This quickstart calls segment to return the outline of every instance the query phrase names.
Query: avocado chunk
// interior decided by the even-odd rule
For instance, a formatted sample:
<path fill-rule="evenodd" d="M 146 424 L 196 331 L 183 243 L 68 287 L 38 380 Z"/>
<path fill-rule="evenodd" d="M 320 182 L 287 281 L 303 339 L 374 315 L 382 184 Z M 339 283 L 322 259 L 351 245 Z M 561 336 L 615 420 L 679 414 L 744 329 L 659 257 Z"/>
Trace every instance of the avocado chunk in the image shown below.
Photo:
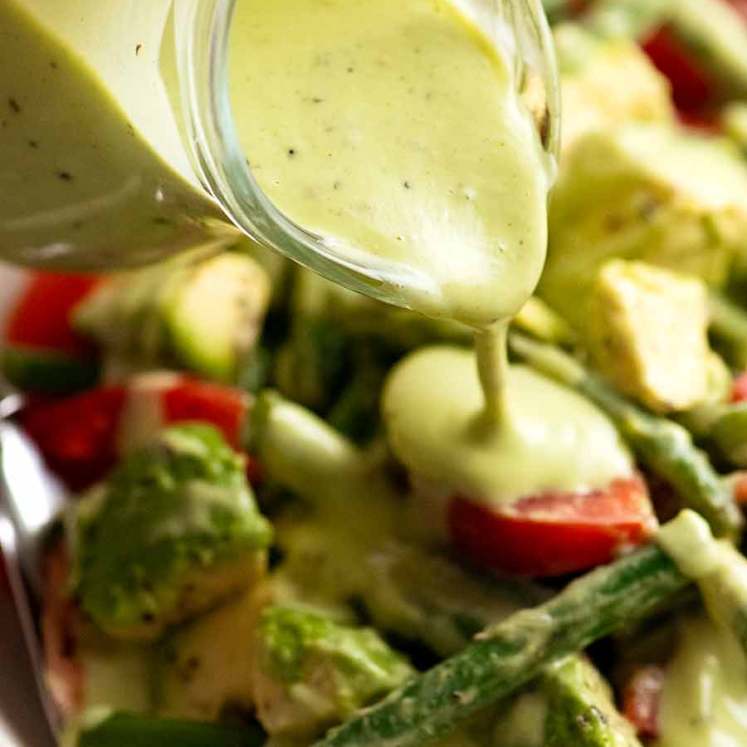
<path fill-rule="evenodd" d="M 265 587 L 261 586 L 250 590 L 221 606 L 184 625 L 171 630 L 160 644 L 155 679 L 155 693 L 158 712 L 161 716 L 209 721 L 217 720 L 225 708 L 234 707 L 250 712 L 254 703 L 252 678 L 253 644 L 258 617 L 267 596 Z"/>
<path fill-rule="evenodd" d="M 96 340 L 109 357 L 145 367 L 161 366 L 183 368 L 220 381 L 233 381 L 257 340 L 270 301 L 271 289 L 268 274 L 256 261 L 247 255 L 229 252 L 220 254 L 198 250 L 190 255 L 119 276 L 97 289 L 76 311 L 74 325 L 79 332 Z"/>
<path fill-rule="evenodd" d="M 307 736 L 315 735 L 403 683 L 414 672 L 406 660 L 386 644 L 373 629 L 344 626 L 313 610 L 289 606 L 273 606 L 265 609 L 261 617 L 258 632 L 257 655 L 254 683 L 258 718 L 270 735 Z"/>
<path fill-rule="evenodd" d="M 230 381 L 234 379 L 238 366 L 259 337 L 264 316 L 270 300 L 270 284 L 267 275 L 257 263 L 245 256 L 227 253 L 220 255 L 193 268 L 189 276 L 175 290 L 164 310 L 164 320 L 168 336 L 176 356 L 187 368 L 219 380 Z"/>
<path fill-rule="evenodd" d="M 655 411 L 664 413 L 690 408 L 707 398 L 709 381 L 708 304 L 706 288 L 701 281 L 637 261 L 611 260 L 601 267 L 591 291 L 587 338 L 587 345 L 596 367 L 622 391 Z"/>
<path fill-rule="evenodd" d="M 75 589 L 83 609 L 101 629 L 115 637 L 147 640 L 157 637 L 167 625 L 182 622 L 253 584 L 263 573 L 271 532 L 270 525 L 259 513 L 245 475 L 243 459 L 229 448 L 216 428 L 200 424 L 187 424 L 162 430 L 153 441 L 124 460 L 106 483 L 96 488 L 79 504 L 73 522 L 75 569 Z"/>
<path fill-rule="evenodd" d="M 674 112 L 668 81 L 661 75 L 634 41 L 623 37 L 605 38 L 591 32 L 577 24 L 565 23 L 555 29 L 554 34 L 561 78 L 561 93 L 563 108 L 563 152 L 567 151 L 585 133 L 603 130 L 627 121 L 650 122 L 674 122 Z"/>
<path fill-rule="evenodd" d="M 545 725 L 544 747 L 640 747 L 640 743 L 635 735 L 632 725 L 624 719 L 615 707 L 609 686 L 591 663 L 583 657 L 573 656 L 553 665 L 553 676 L 542 678 L 542 689 L 547 699 L 547 715 Z"/>
<path fill-rule="evenodd" d="M 747 168 L 737 148 L 726 139 L 693 134 L 662 125 L 628 124 L 602 132 L 589 133 L 580 138 L 562 161 L 559 178 L 549 205 L 550 236 L 548 260 L 538 294 L 581 330 L 588 316 L 589 292 L 601 265 L 610 258 L 637 259 L 699 277 L 711 286 L 722 286 L 733 266 L 747 257 Z"/>

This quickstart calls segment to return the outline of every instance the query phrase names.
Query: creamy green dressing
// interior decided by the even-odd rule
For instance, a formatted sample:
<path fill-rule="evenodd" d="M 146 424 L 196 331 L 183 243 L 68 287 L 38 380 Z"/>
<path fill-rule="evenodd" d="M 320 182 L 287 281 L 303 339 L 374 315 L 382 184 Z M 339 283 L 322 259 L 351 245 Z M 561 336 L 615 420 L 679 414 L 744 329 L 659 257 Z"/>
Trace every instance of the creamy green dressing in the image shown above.
<path fill-rule="evenodd" d="M 75 48 L 42 24 L 26 6 L 39 6 L 46 14 L 50 2 L 0 2 L 0 232 L 2 255 L 20 261 L 43 260 L 49 264 L 64 265 L 74 252 L 76 262 L 102 268 L 151 260 L 163 255 L 164 245 L 173 251 L 201 242 L 210 233 L 204 220 L 217 218 L 217 209 L 198 188 L 163 159 L 156 148 L 144 140 L 133 121 L 113 97 L 104 80 L 77 55 Z M 76 18 L 75 10 L 60 3 L 69 17 Z M 111 58 L 116 59 L 120 48 L 110 48 Z M 126 50 L 135 59 L 135 44 Z M 132 33 L 120 28 L 122 39 Z M 139 98 L 145 110 L 146 94 Z M 98 31 L 88 28 L 89 37 Z"/>
<path fill-rule="evenodd" d="M 715 539 L 704 519 L 691 510 L 686 510 L 659 531 L 657 541 L 676 563 L 682 573 L 698 583 L 709 618 L 703 616 L 686 620 L 681 624 L 679 645 L 675 657 L 668 665 L 661 710 L 661 738 L 655 747 L 740 747 L 747 742 L 747 660 L 735 634 L 733 600 L 724 599 L 724 591 L 747 588 L 747 565 L 738 550 L 727 541 Z"/>
<path fill-rule="evenodd" d="M 397 365 L 388 379 L 383 396 L 383 415 L 392 448 L 409 470 L 448 491 L 489 502 L 504 502 L 550 490 L 589 490 L 604 487 L 616 478 L 630 476 L 633 471 L 632 460 L 612 423 L 586 399 L 522 366 L 511 366 L 506 370 L 505 416 L 493 427 L 485 423 L 482 391 L 476 371 L 475 355 L 459 348 L 435 347 L 416 352 Z"/>
<path fill-rule="evenodd" d="M 516 313 L 537 284 L 545 258 L 548 167 L 533 120 L 515 92 L 514 70 L 486 35 L 448 0 L 307 0 L 240 0 L 231 31 L 231 99 L 240 140 L 259 185 L 290 219 L 321 236 L 332 249 L 351 259 L 368 264 L 387 263 L 406 303 L 419 311 L 481 326 Z"/>
<path fill-rule="evenodd" d="M 660 713 L 661 738 L 656 742 L 656 747 L 743 747 L 747 742 L 747 669 L 742 652 L 733 638 L 705 617 L 690 618 L 681 623 L 679 644 L 675 656 L 668 666 Z"/>
<path fill-rule="evenodd" d="M 700 584 L 705 584 L 709 578 L 725 569 L 730 570 L 732 557 L 730 547 L 726 541 L 720 541 L 715 539 L 706 521 L 698 514 L 686 508 L 673 520 L 663 526 L 657 534 L 657 542 L 662 548 L 675 562 L 684 575 Z"/>

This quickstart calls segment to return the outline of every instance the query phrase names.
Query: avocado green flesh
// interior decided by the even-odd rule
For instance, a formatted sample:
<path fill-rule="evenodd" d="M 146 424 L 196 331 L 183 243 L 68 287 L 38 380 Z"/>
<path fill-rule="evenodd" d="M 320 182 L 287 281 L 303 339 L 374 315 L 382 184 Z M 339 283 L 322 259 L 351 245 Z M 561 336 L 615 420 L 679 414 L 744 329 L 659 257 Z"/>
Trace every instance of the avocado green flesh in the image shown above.
<path fill-rule="evenodd" d="M 268 546 L 272 529 L 257 510 L 243 470 L 243 464 L 211 426 L 187 425 L 164 430 L 155 441 L 126 459 L 103 487 L 78 510 L 76 556 L 77 588 L 83 608 L 107 631 L 125 631 L 177 613 L 181 594 L 189 588 L 191 574 L 209 570 L 216 583 L 222 574 Z"/>
<path fill-rule="evenodd" d="M 250 350 L 258 335 L 270 297 L 269 281 L 263 269 L 250 258 L 236 254 L 223 254 L 195 266 L 182 283 L 167 300 L 164 313 L 174 357 L 190 369 L 210 378 L 226 381 L 234 379 L 243 356 Z"/>
<path fill-rule="evenodd" d="M 550 245 L 547 262 L 538 293 L 578 328 L 585 327 L 589 290 L 600 265 L 610 258 L 637 259 L 676 271 L 696 275 L 712 286 L 723 284 L 734 262 L 747 254 L 747 170 L 738 149 L 725 139 L 691 134 L 662 125 L 626 124 L 585 135 L 575 143 L 563 162 L 550 205 Z"/>
<path fill-rule="evenodd" d="M 457 348 L 436 347 L 416 352 L 397 365 L 387 381 L 383 397 L 383 415 L 390 443 L 395 454 L 412 473 L 438 485 L 440 489 L 491 504 L 503 503 L 553 490 L 581 491 L 606 487 L 613 479 L 629 477 L 633 471 L 631 458 L 610 421 L 584 398 L 521 366 L 511 366 L 507 373 L 505 401 L 508 415 L 497 427 L 486 426 L 481 416 L 483 403 L 473 354 Z"/>
<path fill-rule="evenodd" d="M 517 312 L 539 279 L 545 254 L 548 168 L 532 119 L 518 101 L 513 74 L 501 50 L 449 0 L 331 0 L 320 5 L 316 0 L 246 0 L 238 4 L 231 32 L 231 98 L 240 141 L 260 185 L 288 218 L 323 237 L 331 249 L 354 262 L 383 268 L 405 304 L 430 315 L 484 325 Z"/>

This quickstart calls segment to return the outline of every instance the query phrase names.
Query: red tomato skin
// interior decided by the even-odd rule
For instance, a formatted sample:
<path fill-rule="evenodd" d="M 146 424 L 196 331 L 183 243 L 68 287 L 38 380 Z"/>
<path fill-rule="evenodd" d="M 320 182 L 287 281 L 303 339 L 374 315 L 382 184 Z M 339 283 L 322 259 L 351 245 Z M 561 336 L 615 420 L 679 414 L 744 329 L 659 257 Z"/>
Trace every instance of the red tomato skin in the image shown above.
<path fill-rule="evenodd" d="M 505 508 L 495 508 L 458 496 L 449 502 L 447 518 L 450 536 L 458 549 L 476 565 L 502 572 L 531 577 L 548 577 L 577 572 L 612 561 L 618 553 L 628 547 L 640 544 L 650 537 L 657 525 L 645 485 L 638 477 L 613 481 L 607 489 L 584 493 L 549 493 L 523 499 Z"/>
<path fill-rule="evenodd" d="M 734 404 L 747 401 L 747 372 L 743 372 L 733 380 L 730 401 Z"/>
<path fill-rule="evenodd" d="M 667 28 L 661 28 L 652 34 L 642 45 L 644 50 L 654 64 L 669 80 L 672 86 L 672 95 L 675 103 L 679 110 L 686 113 L 703 112 L 715 99 L 715 84 L 708 73 L 700 67 L 690 54 Z"/>
<path fill-rule="evenodd" d="M 241 435 L 249 404 L 249 398 L 244 392 L 226 386 L 184 377 L 181 382 L 166 390 L 163 395 L 163 407 L 165 424 L 189 421 L 202 421 L 210 423 L 220 430 L 228 442 L 236 449 L 241 449 Z"/>
<path fill-rule="evenodd" d="M 657 739 L 660 734 L 659 713 L 665 677 L 665 672 L 662 667 L 655 665 L 647 665 L 636 670 L 624 688 L 622 707 L 623 713 L 636 729 L 639 736 L 645 739 Z"/>
<path fill-rule="evenodd" d="M 189 421 L 199 421 L 211 423 L 220 430 L 230 445 L 235 449 L 243 452 L 242 439 L 244 426 L 249 412 L 250 398 L 245 392 L 222 385 L 184 377 L 181 383 L 167 390 L 163 397 L 163 407 L 165 424 Z M 262 479 L 261 467 L 257 460 L 244 452 L 247 477 L 252 484 L 259 484 Z"/>
<path fill-rule="evenodd" d="M 19 419 L 23 428 L 37 445 L 49 466 L 73 490 L 81 490 L 104 478 L 120 459 L 119 436 L 129 397 L 129 387 L 124 385 L 98 388 L 59 400 L 36 398 L 21 412 Z M 231 445 L 240 451 L 242 430 L 249 410 L 250 398 L 240 390 L 187 377 L 177 376 L 158 393 L 162 411 L 162 426 L 191 420 L 210 423 L 220 430 Z M 260 481 L 259 466 L 255 460 L 247 457 L 247 475 L 252 482 Z"/>
<path fill-rule="evenodd" d="M 50 468 L 57 474 L 74 490 L 80 490 L 103 478 L 117 462 L 117 434 L 121 417 L 126 401 L 126 389 L 122 386 L 111 386 L 92 390 L 56 401 L 40 401 L 30 404 L 19 416 L 21 425 L 37 445 Z"/>
<path fill-rule="evenodd" d="M 75 333 L 71 325 L 71 316 L 75 308 L 102 279 L 92 275 L 39 272 L 34 274 L 18 300 L 7 321 L 5 332 L 5 342 L 33 348 L 49 349 L 78 356 L 91 354 L 92 346 Z"/>
<path fill-rule="evenodd" d="M 747 22 L 747 0 L 726 0 L 737 12 L 740 15 L 744 18 L 745 22 Z"/>

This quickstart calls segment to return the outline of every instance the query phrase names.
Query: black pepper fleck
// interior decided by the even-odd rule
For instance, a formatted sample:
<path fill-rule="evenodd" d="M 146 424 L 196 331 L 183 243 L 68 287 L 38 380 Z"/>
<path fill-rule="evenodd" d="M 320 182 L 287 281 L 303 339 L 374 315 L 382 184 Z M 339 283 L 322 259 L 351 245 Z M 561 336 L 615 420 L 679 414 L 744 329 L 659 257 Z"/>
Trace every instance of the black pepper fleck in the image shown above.
<path fill-rule="evenodd" d="M 16 114 L 22 113 L 21 107 L 16 99 L 11 96 L 8 100 L 8 104 L 11 110 Z"/>
<path fill-rule="evenodd" d="M 354 68 L 352 67 L 348 67 L 347 70 L 348 73 L 352 73 L 354 72 Z"/>
<path fill-rule="evenodd" d="M 50 67 L 55 70 L 58 69 L 58 64 L 56 61 L 52 60 L 51 62 L 50 60 Z"/>
<path fill-rule="evenodd" d="M 73 175 L 69 172 L 65 171 L 61 171 L 57 173 L 57 175 L 60 180 L 69 182 L 73 180 Z"/>
<path fill-rule="evenodd" d="M 34 149 L 38 149 L 39 145 L 38 141 L 32 139 L 28 141 L 28 144 L 30 148 Z"/>
<path fill-rule="evenodd" d="M 289 148 L 287 152 L 289 157 L 294 157 L 296 154 L 296 150 L 293 148 Z"/>
<path fill-rule="evenodd" d="M 135 55 L 138 56 L 142 50 L 143 47 L 144 46 L 140 43 L 136 45 L 135 50 Z"/>
<path fill-rule="evenodd" d="M 404 181 L 403 184 L 404 188 L 408 190 L 411 189 L 411 185 L 409 181 Z"/>
<path fill-rule="evenodd" d="M 314 104 L 319 104 L 324 102 L 324 99 L 319 97 L 314 97 L 311 99 Z"/>

